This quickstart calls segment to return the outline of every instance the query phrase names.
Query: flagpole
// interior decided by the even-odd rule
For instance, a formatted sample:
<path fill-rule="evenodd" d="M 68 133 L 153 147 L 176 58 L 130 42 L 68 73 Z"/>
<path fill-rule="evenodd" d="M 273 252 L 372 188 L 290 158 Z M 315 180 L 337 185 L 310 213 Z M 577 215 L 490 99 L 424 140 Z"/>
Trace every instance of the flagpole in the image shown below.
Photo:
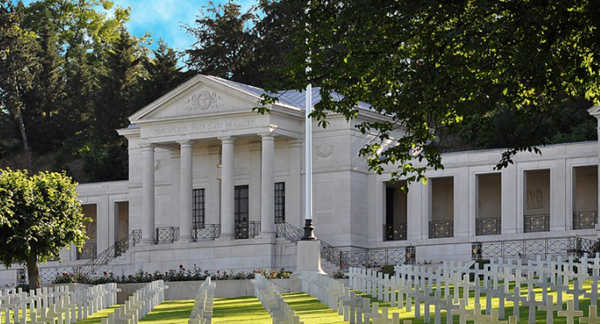
<path fill-rule="evenodd" d="M 306 89 L 305 108 L 305 185 L 305 219 L 304 234 L 301 240 L 314 240 L 318 239 L 313 235 L 314 228 L 312 220 L 313 203 L 312 172 L 312 121 L 310 115 L 313 107 L 312 98 L 312 86 L 309 82 Z M 309 66 L 306 70 L 310 70 Z"/>

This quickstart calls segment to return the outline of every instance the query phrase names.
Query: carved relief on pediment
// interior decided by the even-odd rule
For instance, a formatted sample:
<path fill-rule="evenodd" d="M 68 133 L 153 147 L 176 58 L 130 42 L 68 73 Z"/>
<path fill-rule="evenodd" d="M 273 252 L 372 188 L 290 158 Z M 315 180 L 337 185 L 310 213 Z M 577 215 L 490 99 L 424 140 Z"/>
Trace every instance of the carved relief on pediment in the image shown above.
<path fill-rule="evenodd" d="M 187 99 L 185 107 L 185 110 L 189 112 L 200 111 L 205 111 L 209 109 L 219 109 L 223 107 L 222 99 L 221 95 L 220 95 L 215 92 L 210 92 L 205 90 L 201 90 L 194 93 L 189 97 Z"/>

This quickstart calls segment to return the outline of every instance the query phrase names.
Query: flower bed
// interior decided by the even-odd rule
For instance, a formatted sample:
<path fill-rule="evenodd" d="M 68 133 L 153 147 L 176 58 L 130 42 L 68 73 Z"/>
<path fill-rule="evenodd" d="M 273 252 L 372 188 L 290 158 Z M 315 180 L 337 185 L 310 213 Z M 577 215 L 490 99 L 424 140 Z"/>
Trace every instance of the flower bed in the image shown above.
<path fill-rule="evenodd" d="M 58 274 L 51 283 L 74 283 L 93 284 L 116 283 L 120 284 L 125 283 L 144 283 L 151 282 L 155 280 L 161 280 L 173 282 L 176 281 L 204 281 L 207 277 L 211 277 L 211 280 L 235 280 L 254 279 L 256 273 L 261 274 L 269 279 L 286 279 L 290 277 L 291 273 L 283 269 L 277 270 L 256 269 L 251 272 L 216 271 L 212 273 L 194 266 L 192 270 L 186 270 L 181 264 L 178 270 L 170 270 L 164 273 L 157 271 L 153 273 L 147 272 L 140 270 L 134 274 L 129 275 L 115 276 L 111 271 L 110 273 L 104 272 L 102 276 L 92 276 L 76 273 L 77 274 L 67 273 Z"/>

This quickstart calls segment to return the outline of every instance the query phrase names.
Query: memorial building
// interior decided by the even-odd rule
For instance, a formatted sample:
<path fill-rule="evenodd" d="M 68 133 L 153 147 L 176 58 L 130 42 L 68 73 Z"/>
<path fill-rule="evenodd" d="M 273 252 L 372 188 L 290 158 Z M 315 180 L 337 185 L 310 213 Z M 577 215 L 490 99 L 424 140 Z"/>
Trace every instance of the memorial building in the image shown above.
<path fill-rule="evenodd" d="M 216 77 L 197 75 L 130 117 L 130 126 L 117 132 L 128 141 L 129 161 L 129 180 L 80 184 L 78 190 L 85 214 L 93 220 L 86 227 L 88 238 L 82 250 L 66 249 L 61 252 L 62 264 L 55 262 L 40 265 L 43 281 L 50 281 L 57 272 L 81 270 L 101 258 L 105 264 L 93 267 L 94 272 L 109 271 L 116 275 L 131 274 L 141 269 L 150 272 L 197 266 L 203 270 L 296 269 L 296 236 L 304 224 L 304 124 L 305 94 L 294 91 L 281 92 L 269 114 L 261 115 L 254 111 L 264 90 Z M 364 267 L 396 262 L 399 256 L 419 263 L 472 259 L 473 243 L 501 248 L 506 257 L 526 257 L 517 246 L 532 243 L 544 254 L 561 242 L 577 237 L 595 240 L 599 237 L 599 141 L 542 146 L 542 154 L 519 153 L 507 168 L 495 170 L 503 149 L 443 153 L 444 170 L 428 170 L 428 183 L 411 183 L 407 195 L 398 189 L 403 182 L 389 182 L 392 166 L 382 176 L 369 171 L 366 160 L 358 155 L 359 149 L 374 139 L 376 134 L 362 134 L 355 126 L 364 121 L 378 121 L 388 118 L 360 105 L 358 118 L 347 122 L 342 115 L 328 115 L 329 126 L 325 129 L 313 126 L 313 190 L 315 234 L 322 242 L 322 262 L 327 272 L 352 259 L 363 258 Z M 0 271 L 0 285 L 14 283 L 20 265 Z M 588 109 L 598 120 L 599 106 Z M 401 128 L 391 134 L 397 138 L 404 135 Z M 313 102 L 319 101 L 319 93 L 315 90 Z"/>

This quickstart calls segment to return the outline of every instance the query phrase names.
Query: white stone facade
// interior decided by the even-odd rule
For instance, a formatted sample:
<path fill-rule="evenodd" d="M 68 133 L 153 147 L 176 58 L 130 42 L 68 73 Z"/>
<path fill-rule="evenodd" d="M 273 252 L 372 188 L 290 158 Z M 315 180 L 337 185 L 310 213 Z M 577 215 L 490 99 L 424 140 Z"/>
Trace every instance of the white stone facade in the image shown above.
<path fill-rule="evenodd" d="M 78 187 L 84 210 L 96 222 L 88 225 L 88 246 L 96 246 L 95 254 L 100 254 L 133 231 L 141 231 L 141 242 L 100 270 L 112 271 L 118 275 L 132 273 L 140 269 L 147 271 L 176 269 L 181 264 L 187 268 L 195 265 L 204 270 L 250 270 L 256 268 L 296 268 L 296 244 L 285 238 L 276 237 L 276 219 L 300 228 L 304 225 L 304 171 L 303 164 L 304 94 L 288 93 L 272 106 L 270 114 L 260 115 L 251 109 L 257 105 L 262 90 L 213 77 L 197 76 L 130 117 L 131 127 L 119 131 L 129 142 L 129 181 L 82 184 Z M 348 123 L 341 115 L 331 115 L 326 130 L 314 124 L 313 149 L 314 221 L 318 238 L 342 250 L 416 247 L 417 261 L 466 260 L 471 257 L 471 244 L 476 241 L 483 242 L 578 236 L 596 239 L 600 228 L 586 224 L 585 229 L 574 229 L 574 212 L 599 212 L 599 141 L 541 147 L 542 155 L 519 153 L 509 167 L 499 171 L 493 170 L 503 151 L 491 150 L 443 154 L 444 170 L 428 171 L 428 184 L 412 183 L 406 196 L 389 183 L 390 171 L 379 176 L 369 171 L 366 161 L 357 154 L 360 148 L 374 138 L 373 134 L 364 135 L 354 127 L 362 121 L 384 119 L 367 109 L 360 109 L 359 118 Z M 50 263 L 41 267 L 56 273 L 55 267 L 67 268 L 86 263 L 88 257 L 70 249 L 62 253 L 63 264 Z M 16 267 L 0 272 L 0 285 L 13 284 Z M 196 237 L 194 229 L 204 227 L 201 235 L 220 226 L 220 236 L 214 239 Z M 386 224 L 405 228 L 406 233 L 385 233 Z M 439 226 L 434 236 L 453 236 L 432 238 L 430 226 Z M 260 222 L 260 232 L 252 233 L 252 226 Z M 525 216 L 536 225 L 529 225 L 525 229 Z M 162 233 L 157 245 L 157 227 Z M 490 232 L 490 224 L 501 231 Z M 170 237 L 178 228 L 179 236 Z"/>

